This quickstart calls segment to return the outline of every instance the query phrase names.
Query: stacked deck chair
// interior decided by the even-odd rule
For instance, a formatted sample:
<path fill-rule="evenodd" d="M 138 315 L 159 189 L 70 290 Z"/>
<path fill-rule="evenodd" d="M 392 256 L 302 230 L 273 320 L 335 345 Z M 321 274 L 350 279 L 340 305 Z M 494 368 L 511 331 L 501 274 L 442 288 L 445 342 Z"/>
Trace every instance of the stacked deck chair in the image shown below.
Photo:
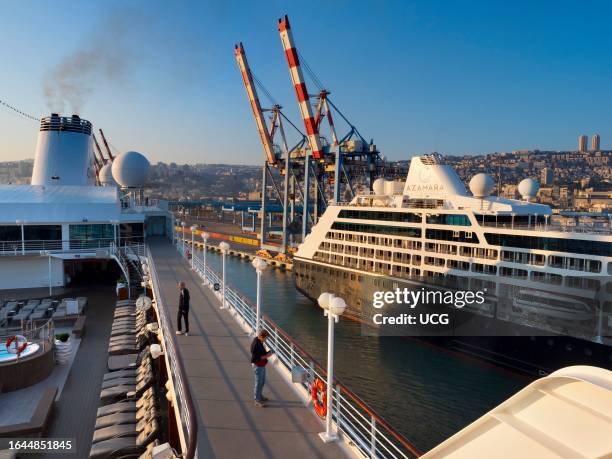
<path fill-rule="evenodd" d="M 75 299 L 73 298 L 63 298 L 52 315 L 52 318 L 56 320 L 61 319 L 65 319 L 67 314 L 67 309 L 66 305 L 67 301 L 70 301 Z"/>
<path fill-rule="evenodd" d="M 43 299 L 36 307 L 30 316 L 30 320 L 43 320 L 49 316 L 49 311 L 52 305 L 52 301 L 49 299 Z"/>
<path fill-rule="evenodd" d="M 103 378 L 100 400 L 90 454 L 90 458 L 152 458 L 152 448 L 159 443 L 161 421 L 157 395 L 159 390 L 157 382 L 156 365 L 146 347 L 146 354 L 142 354 L 138 365 L 120 370 L 108 372 Z"/>
<path fill-rule="evenodd" d="M 115 316 L 111 332 L 108 350 L 109 355 L 135 354 L 139 352 L 150 343 L 151 335 L 147 328 L 147 324 L 150 318 L 150 308 L 138 308 L 134 305 L 126 305 L 118 307 L 115 311 Z"/>
<path fill-rule="evenodd" d="M 115 371 L 133 368 L 141 363 L 144 356 L 148 356 L 148 344 L 152 337 L 148 334 L 147 323 L 150 318 L 152 310 L 150 301 L 145 303 L 142 307 L 137 307 L 135 300 L 121 300 L 117 302 L 114 316 L 114 320 L 111 332 L 111 340 L 109 343 L 109 355 L 107 367 L 111 371 Z M 153 329 L 157 328 L 157 324 L 153 322 Z"/>
<path fill-rule="evenodd" d="M 19 308 L 19 304 L 17 301 L 13 301 L 11 300 L 6 303 L 3 308 L 3 312 L 5 319 L 6 324 L 11 321 L 14 316 L 18 313 Z"/>
<path fill-rule="evenodd" d="M 26 304 L 22 306 L 18 313 L 11 318 L 15 321 L 28 320 L 30 316 L 39 304 L 41 302 L 38 300 L 29 300 Z"/>

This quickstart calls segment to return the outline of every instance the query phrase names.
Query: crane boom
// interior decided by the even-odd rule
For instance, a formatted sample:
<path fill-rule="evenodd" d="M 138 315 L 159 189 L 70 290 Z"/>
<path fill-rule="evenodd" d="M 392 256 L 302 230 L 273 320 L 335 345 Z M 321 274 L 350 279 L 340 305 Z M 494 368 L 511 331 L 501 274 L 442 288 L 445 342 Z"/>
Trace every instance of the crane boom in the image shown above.
<path fill-rule="evenodd" d="M 106 160 L 102 151 L 95 135 L 95 134 L 92 133 L 92 137 L 94 142 L 95 148 L 99 156 L 100 162 L 101 160 L 102 165 L 106 164 Z M 94 151 L 94 156 L 96 156 L 95 153 Z"/>
<path fill-rule="evenodd" d="M 323 153 L 320 139 L 310 103 L 309 97 L 292 34 L 287 14 L 283 18 L 279 20 L 279 31 L 281 40 L 287 61 L 292 81 L 296 94 L 300 110 L 301 117 L 302 117 L 311 149 L 313 158 L 318 159 L 323 159 Z"/>
<path fill-rule="evenodd" d="M 113 155 L 112 154 L 107 141 L 102 130 L 103 129 L 99 129 L 100 134 L 106 149 L 109 157 L 112 162 L 114 159 Z"/>
<path fill-rule="evenodd" d="M 235 55 L 243 80 L 245 87 L 257 126 L 263 146 L 266 159 L 269 164 L 276 164 L 277 160 L 273 147 L 272 139 L 266 123 L 250 69 L 242 43 L 240 43 L 235 46 Z"/>

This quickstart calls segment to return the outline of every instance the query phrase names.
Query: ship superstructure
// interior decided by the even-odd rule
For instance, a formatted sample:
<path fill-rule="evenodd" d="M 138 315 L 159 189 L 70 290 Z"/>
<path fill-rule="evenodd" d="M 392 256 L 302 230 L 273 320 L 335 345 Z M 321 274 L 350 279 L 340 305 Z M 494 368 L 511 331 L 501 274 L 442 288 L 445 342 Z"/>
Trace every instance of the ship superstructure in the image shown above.
<path fill-rule="evenodd" d="M 518 186 L 524 200 L 514 200 L 490 195 L 494 180 L 483 173 L 471 179 L 469 192 L 454 170 L 437 155 L 413 157 L 405 183 L 376 180 L 373 193 L 358 195 L 349 203 L 330 206 L 296 253 L 294 269 L 296 286 L 309 297 L 316 299 L 321 292 L 328 291 L 343 296 L 355 317 L 364 320 L 363 311 L 370 307 L 374 290 L 391 290 L 407 285 L 411 287 L 441 283 L 449 288 L 486 289 L 489 294 L 485 303 L 469 311 L 478 315 L 506 323 L 504 334 L 513 334 L 515 325 L 602 342 L 610 335 L 610 303 L 606 301 L 607 278 L 612 271 L 612 235 L 609 219 L 558 216 L 549 206 L 531 202 L 539 187 L 536 181 L 527 178 Z M 495 334 L 498 328 L 490 327 L 486 334 Z"/>

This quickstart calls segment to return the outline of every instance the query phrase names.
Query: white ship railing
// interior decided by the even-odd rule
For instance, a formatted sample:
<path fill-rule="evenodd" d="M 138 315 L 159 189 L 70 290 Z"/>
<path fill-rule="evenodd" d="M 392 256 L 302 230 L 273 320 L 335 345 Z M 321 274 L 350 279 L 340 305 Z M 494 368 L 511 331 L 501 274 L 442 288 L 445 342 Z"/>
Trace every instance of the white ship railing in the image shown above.
<path fill-rule="evenodd" d="M 556 222 L 551 223 L 523 224 L 514 224 L 506 222 L 483 222 L 479 221 L 478 224 L 484 228 L 494 228 L 512 230 L 523 230 L 545 232 L 568 232 L 592 234 L 612 234 L 612 226 L 606 223 L 602 223 L 598 225 L 592 224 L 586 224 L 582 223 L 578 224 L 564 224 Z"/>
<path fill-rule="evenodd" d="M 421 456 L 421 452 L 345 386 L 336 380 L 333 390 L 332 419 L 336 426 L 338 433 L 346 443 L 357 449 L 365 457 L 387 459 L 413 458 Z M 280 365 L 290 372 L 296 366 L 306 369 L 309 375 L 308 381 L 300 386 L 310 396 L 311 385 L 315 378 L 327 381 L 326 371 L 313 357 L 267 316 L 263 315 L 260 324 L 261 328 L 268 331 L 269 335 L 266 345 L 274 351 Z M 228 285 L 226 289 L 226 303 L 245 327 L 253 331 L 255 327 L 256 317 L 255 309 L 246 296 L 241 294 L 234 288 Z M 203 259 L 196 254 L 192 254 L 195 271 L 209 288 L 220 298 L 223 287 L 221 276 L 208 265 L 204 268 Z M 183 257 L 190 247 L 179 240 L 175 245 Z M 215 291 L 215 283 L 220 290 Z"/>
<path fill-rule="evenodd" d="M 164 339 L 164 348 L 168 366 L 171 370 L 168 375 L 172 380 L 175 396 L 175 409 L 178 409 L 178 420 L 183 451 L 182 457 L 186 459 L 194 459 L 196 455 L 198 429 L 197 424 L 197 417 L 188 384 L 185 370 L 179 348 L 176 344 L 174 331 L 167 307 L 159 289 L 160 285 L 156 268 L 150 249 L 146 247 L 145 252 L 151 277 L 151 283 L 157 312 Z"/>
<path fill-rule="evenodd" d="M 0 256 L 38 255 L 42 252 L 59 253 L 76 253 L 93 252 L 98 249 L 107 249 L 116 244 L 115 238 L 104 238 L 102 239 L 80 239 L 58 240 L 50 240 L 0 241 Z M 120 240 L 120 246 L 144 246 L 141 238 L 124 238 Z M 138 255 L 145 255 L 143 251 Z"/>

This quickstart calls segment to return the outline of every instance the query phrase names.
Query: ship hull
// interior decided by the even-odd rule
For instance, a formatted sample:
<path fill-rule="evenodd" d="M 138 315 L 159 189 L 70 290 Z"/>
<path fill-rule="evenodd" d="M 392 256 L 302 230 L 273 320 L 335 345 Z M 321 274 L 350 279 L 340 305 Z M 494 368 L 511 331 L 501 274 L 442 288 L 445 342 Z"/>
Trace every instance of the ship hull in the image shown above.
<path fill-rule="evenodd" d="M 536 328 L 463 310 L 453 312 L 455 321 L 460 325 L 453 330 L 443 330 L 439 333 L 423 328 L 419 331 L 403 335 L 419 339 L 451 351 L 456 351 L 522 373 L 538 376 L 549 373 L 563 366 L 580 365 L 612 366 L 612 347 L 591 341 Z M 343 316 L 364 324 L 363 333 L 370 335 L 402 335 L 402 331 L 377 327 L 372 321 L 371 302 L 374 291 L 392 291 L 398 289 L 415 289 L 432 286 L 418 280 L 408 281 L 387 278 L 383 276 L 357 272 L 337 266 L 319 264 L 295 258 L 293 270 L 294 283 L 299 292 L 315 302 L 321 293 L 329 292 L 343 298 L 348 306 Z"/>

